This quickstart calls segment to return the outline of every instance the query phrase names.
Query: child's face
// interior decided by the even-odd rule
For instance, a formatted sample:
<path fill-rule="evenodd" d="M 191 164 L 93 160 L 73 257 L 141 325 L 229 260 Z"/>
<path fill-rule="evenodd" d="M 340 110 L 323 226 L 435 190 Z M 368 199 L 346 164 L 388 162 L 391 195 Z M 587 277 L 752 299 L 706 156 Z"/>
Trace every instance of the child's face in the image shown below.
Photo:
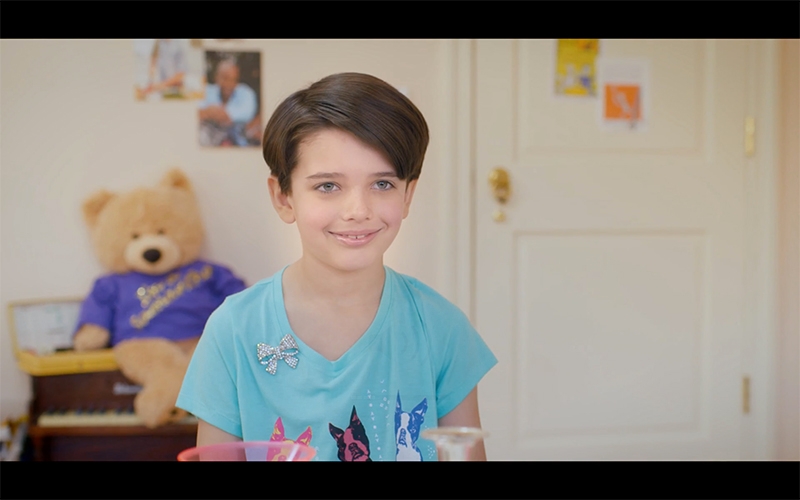
<path fill-rule="evenodd" d="M 297 222 L 303 247 L 304 257 L 340 271 L 355 271 L 383 265 L 383 255 L 395 238 L 403 220 L 407 215 L 417 181 L 408 182 L 398 179 L 391 164 L 377 151 L 367 146 L 351 134 L 335 129 L 326 129 L 314 135 L 300 145 L 298 163 L 291 175 L 291 195 L 281 194 L 275 178 L 270 178 L 270 189 L 273 201 L 280 216 L 287 223 Z"/>

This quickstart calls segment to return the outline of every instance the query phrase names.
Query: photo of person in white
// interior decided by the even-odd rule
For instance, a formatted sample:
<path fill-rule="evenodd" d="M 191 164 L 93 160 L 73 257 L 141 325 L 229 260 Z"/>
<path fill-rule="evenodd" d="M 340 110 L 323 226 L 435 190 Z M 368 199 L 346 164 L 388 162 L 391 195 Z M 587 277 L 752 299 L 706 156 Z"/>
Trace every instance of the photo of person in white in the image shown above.
<path fill-rule="evenodd" d="M 134 44 L 134 51 L 136 59 L 136 68 L 135 95 L 137 100 L 144 101 L 163 99 L 196 99 L 202 97 L 202 52 L 197 48 L 193 48 L 189 39 L 135 39 Z"/>

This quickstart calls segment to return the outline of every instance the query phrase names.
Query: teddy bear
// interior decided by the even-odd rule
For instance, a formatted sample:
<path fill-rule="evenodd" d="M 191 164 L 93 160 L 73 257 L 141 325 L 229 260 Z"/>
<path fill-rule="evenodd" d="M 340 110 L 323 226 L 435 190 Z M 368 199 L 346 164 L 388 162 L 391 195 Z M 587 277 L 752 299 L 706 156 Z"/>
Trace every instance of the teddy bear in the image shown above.
<path fill-rule="evenodd" d="M 134 410 L 148 428 L 153 428 L 185 418 L 186 412 L 174 406 L 189 362 L 209 316 L 230 295 L 246 289 L 245 283 L 227 267 L 200 259 L 201 248 L 205 235 L 196 196 L 188 178 L 179 168 L 173 168 L 156 187 L 141 187 L 122 194 L 101 190 L 86 199 L 82 206 L 84 219 L 89 229 L 95 254 L 108 273 L 95 280 L 91 292 L 84 298 L 73 339 L 74 350 L 81 351 L 111 348 L 122 375 L 142 387 L 134 399 Z"/>

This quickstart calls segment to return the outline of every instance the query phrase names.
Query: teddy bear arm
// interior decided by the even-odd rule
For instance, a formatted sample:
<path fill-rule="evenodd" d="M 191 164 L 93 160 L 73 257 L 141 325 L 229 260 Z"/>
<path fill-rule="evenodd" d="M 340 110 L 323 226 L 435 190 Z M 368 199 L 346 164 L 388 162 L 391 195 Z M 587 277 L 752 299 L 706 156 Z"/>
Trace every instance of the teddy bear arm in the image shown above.
<path fill-rule="evenodd" d="M 84 351 L 100 349 L 109 346 L 111 338 L 111 330 L 113 326 L 114 306 L 118 292 L 116 283 L 112 277 L 107 276 L 96 279 L 91 292 L 82 302 L 78 323 L 79 327 L 73 337 L 73 346 L 76 351 Z"/>
<path fill-rule="evenodd" d="M 80 352 L 101 349 L 108 346 L 110 338 L 110 332 L 106 329 L 98 325 L 90 324 L 84 324 L 76 333 L 73 340 L 73 346 L 75 350 Z"/>

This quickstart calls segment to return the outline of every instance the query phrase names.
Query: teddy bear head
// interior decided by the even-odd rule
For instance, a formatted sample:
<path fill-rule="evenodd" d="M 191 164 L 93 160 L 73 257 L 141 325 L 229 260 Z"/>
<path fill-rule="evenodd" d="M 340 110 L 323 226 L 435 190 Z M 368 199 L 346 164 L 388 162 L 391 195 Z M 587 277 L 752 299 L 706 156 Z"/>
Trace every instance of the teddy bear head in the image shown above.
<path fill-rule="evenodd" d="M 87 198 L 83 205 L 83 216 L 90 230 L 95 253 L 103 266 L 115 274 L 133 271 L 154 275 L 161 275 L 198 259 L 204 238 L 204 229 L 198 204 L 189 180 L 180 169 L 171 169 L 157 186 L 150 188 L 140 188 L 121 194 L 102 190 Z"/>

